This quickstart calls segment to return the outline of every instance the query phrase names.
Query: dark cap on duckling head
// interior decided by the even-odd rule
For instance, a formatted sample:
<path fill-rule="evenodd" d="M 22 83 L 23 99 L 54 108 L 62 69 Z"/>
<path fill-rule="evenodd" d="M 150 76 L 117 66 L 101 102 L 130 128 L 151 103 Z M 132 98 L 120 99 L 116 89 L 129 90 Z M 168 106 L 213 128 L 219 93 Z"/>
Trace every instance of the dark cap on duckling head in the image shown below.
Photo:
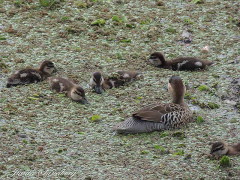
<path fill-rule="evenodd" d="M 96 93 L 101 94 L 104 92 L 102 85 L 104 82 L 104 80 L 101 73 L 99 72 L 94 72 L 91 79 L 90 80 L 90 84 Z"/>
<path fill-rule="evenodd" d="M 221 153 L 220 152 L 224 151 L 226 144 L 222 142 L 215 142 L 214 144 L 213 142 L 211 149 L 210 154 L 216 154 L 217 152 Z"/>
<path fill-rule="evenodd" d="M 159 52 L 155 52 L 151 54 L 149 58 L 150 63 L 154 65 L 155 66 L 162 66 L 166 64 L 165 58 L 163 54 Z"/>
<path fill-rule="evenodd" d="M 89 103 L 86 98 L 85 93 L 85 91 L 79 86 L 77 86 L 74 91 L 73 94 L 74 92 L 72 99 L 75 101 L 79 102 L 83 104 L 89 104 Z"/>
<path fill-rule="evenodd" d="M 56 72 L 56 69 L 53 62 L 48 60 L 46 60 L 42 62 L 39 69 L 40 71 L 45 73 L 52 74 L 54 72 Z"/>

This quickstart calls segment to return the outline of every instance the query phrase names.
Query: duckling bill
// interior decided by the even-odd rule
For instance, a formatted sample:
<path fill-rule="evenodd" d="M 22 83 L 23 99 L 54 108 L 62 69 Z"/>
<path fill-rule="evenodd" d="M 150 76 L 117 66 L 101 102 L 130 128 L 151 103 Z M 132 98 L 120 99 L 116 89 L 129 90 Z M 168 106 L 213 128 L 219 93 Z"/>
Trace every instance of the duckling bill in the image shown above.
<path fill-rule="evenodd" d="M 124 85 L 128 82 L 132 82 L 133 80 L 141 78 L 142 76 L 139 72 L 131 71 L 117 71 L 115 76 L 104 78 L 102 74 L 99 72 L 94 72 L 90 80 L 90 85 L 96 93 L 100 94 L 103 93 L 106 89 L 117 88 Z"/>
<path fill-rule="evenodd" d="M 213 142 L 210 153 L 212 156 L 216 156 L 219 157 L 225 155 L 240 155 L 240 143 L 231 145 L 226 144 L 228 143 L 222 142 L 215 142 L 214 144 Z"/>
<path fill-rule="evenodd" d="M 212 65 L 213 63 L 213 62 L 206 60 L 201 60 L 197 58 L 191 57 L 182 57 L 178 58 L 168 61 L 166 61 L 164 56 L 162 53 L 158 52 L 155 52 L 150 55 L 149 62 L 155 66 L 160 68 L 169 69 L 176 71 L 178 70 L 181 71 L 192 71 L 200 69 L 204 69 L 208 66 Z"/>
<path fill-rule="evenodd" d="M 54 90 L 59 93 L 60 92 L 65 92 L 68 97 L 74 101 L 77 102 L 84 104 L 88 104 L 89 103 L 86 98 L 84 89 L 78 85 L 73 82 L 75 81 L 66 78 L 58 77 L 50 77 L 48 80 L 52 90 Z"/>
<path fill-rule="evenodd" d="M 192 119 L 192 113 L 188 107 L 184 102 L 184 96 L 186 89 L 185 85 L 183 83 L 181 78 L 177 76 L 174 76 L 169 79 L 168 90 L 172 97 L 172 103 L 160 103 L 156 105 L 151 105 L 133 113 L 131 117 L 120 123 L 115 126 L 113 130 L 119 133 L 125 133 L 123 134 L 132 133 L 142 133 L 156 131 L 160 131 L 179 127 L 191 121 Z"/>
<path fill-rule="evenodd" d="M 49 61 L 43 61 L 41 64 L 39 69 L 30 69 L 30 68 L 17 71 L 8 78 L 6 87 L 8 88 L 14 86 L 23 85 L 32 83 L 36 83 L 44 80 L 48 77 L 51 76 L 56 69 L 53 62 Z"/>

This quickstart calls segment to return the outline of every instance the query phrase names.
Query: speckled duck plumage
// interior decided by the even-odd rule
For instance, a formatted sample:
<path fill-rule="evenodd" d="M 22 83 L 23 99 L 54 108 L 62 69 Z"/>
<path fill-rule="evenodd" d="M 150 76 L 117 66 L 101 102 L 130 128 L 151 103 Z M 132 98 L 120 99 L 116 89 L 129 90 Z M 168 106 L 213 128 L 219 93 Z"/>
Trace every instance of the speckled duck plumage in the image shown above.
<path fill-rule="evenodd" d="M 70 79 L 59 77 L 51 77 L 47 79 L 49 80 L 48 81 L 52 90 L 54 90 L 59 93 L 61 92 L 66 93 L 67 96 L 74 101 L 77 102 L 84 104 L 88 104 L 88 102 L 86 98 L 84 89 L 78 85 L 74 83 L 74 81 Z"/>
<path fill-rule="evenodd" d="M 215 142 L 214 144 L 213 142 L 211 149 L 210 154 L 214 156 L 233 155 L 240 155 L 240 143 L 232 145 L 228 145 L 227 143 L 223 142 Z"/>
<path fill-rule="evenodd" d="M 149 62 L 155 66 L 160 68 L 169 69 L 176 71 L 178 70 L 181 71 L 192 71 L 200 69 L 204 69 L 208 66 L 212 65 L 213 63 L 213 62 L 206 60 L 201 60 L 197 58 L 191 57 L 182 57 L 170 60 L 171 61 L 166 61 L 164 56 L 163 54 L 159 52 L 154 52 L 156 53 L 152 53 L 149 59 Z"/>
<path fill-rule="evenodd" d="M 132 71 L 117 71 L 115 75 L 116 76 L 105 77 L 99 72 L 94 72 L 90 80 L 90 85 L 94 90 L 95 92 L 99 94 L 103 93 L 104 90 L 113 88 L 117 88 L 124 85 L 128 82 L 132 82 L 132 81 L 141 77 L 142 77 L 142 74 L 138 72 Z"/>
<path fill-rule="evenodd" d="M 132 116 L 124 121 L 116 125 L 113 129 L 114 130 L 119 133 L 140 133 L 165 130 L 177 128 L 191 121 L 192 119 L 192 112 L 184 102 L 183 99 L 186 89 L 180 77 L 174 76 L 170 78 L 168 86 L 169 91 L 173 97 L 172 103 L 164 103 L 155 105 L 151 105 L 144 108 L 132 114 Z"/>
<path fill-rule="evenodd" d="M 49 61 L 43 61 L 41 64 L 39 69 L 32 69 L 30 68 L 17 71 L 8 78 L 6 87 L 8 88 L 13 86 L 22 85 L 33 83 L 36 83 L 44 80 L 48 77 L 54 72 L 55 68 L 53 62 Z"/>

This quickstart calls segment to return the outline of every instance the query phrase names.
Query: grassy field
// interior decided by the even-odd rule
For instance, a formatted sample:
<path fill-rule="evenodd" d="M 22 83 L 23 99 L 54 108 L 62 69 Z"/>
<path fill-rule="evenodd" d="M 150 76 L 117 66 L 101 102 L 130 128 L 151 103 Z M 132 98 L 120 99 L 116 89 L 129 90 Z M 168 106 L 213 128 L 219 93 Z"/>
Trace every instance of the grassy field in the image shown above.
<path fill-rule="evenodd" d="M 240 179 L 240 157 L 230 157 L 231 167 L 220 167 L 219 160 L 209 159 L 206 154 L 210 151 L 210 142 L 222 140 L 232 143 L 239 143 L 240 135 L 239 100 L 240 78 L 240 60 L 239 1 L 235 0 L 178 0 L 159 1 L 151 0 L 105 0 L 67 0 L 55 1 L 51 4 L 43 4 L 48 0 L 42 0 L 42 5 L 36 0 L 0 0 L 0 120 L 0 179 L 142 179 L 146 180 L 171 179 Z M 196 121 L 178 130 L 124 136 L 114 134 L 111 130 L 114 125 L 129 116 L 134 111 L 150 103 L 169 102 L 171 99 L 166 89 L 168 80 L 173 75 L 179 75 L 184 81 L 188 88 L 185 100 L 195 112 Z M 12 88 L 5 88 L 7 77 L 14 71 L 28 66 L 37 67 L 42 60 L 50 60 L 54 62 L 58 70 L 57 75 L 77 79 L 86 91 L 86 96 L 91 104 L 87 106 L 76 103 L 61 95 L 51 91 L 47 82 Z M 183 56 L 193 56 L 213 61 L 216 63 L 205 71 L 191 72 L 179 72 L 155 68 L 147 63 L 147 59 L 153 51 L 159 51 L 164 53 L 167 59 Z M 107 75 L 117 70 L 137 70 L 143 73 L 144 79 L 132 83 L 124 87 L 109 90 L 101 95 L 93 93 L 88 84 L 91 74 L 96 71 L 100 71 Z M 210 49 L 208 53 L 201 52 L 202 47 L 209 45 Z M 186 43 L 186 37 L 192 43 Z"/>

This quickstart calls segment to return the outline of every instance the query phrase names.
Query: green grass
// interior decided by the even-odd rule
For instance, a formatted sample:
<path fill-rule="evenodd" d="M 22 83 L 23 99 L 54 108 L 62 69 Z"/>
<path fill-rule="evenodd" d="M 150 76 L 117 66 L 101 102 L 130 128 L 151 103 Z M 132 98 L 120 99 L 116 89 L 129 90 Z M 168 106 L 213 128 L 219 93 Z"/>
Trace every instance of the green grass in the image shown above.
<path fill-rule="evenodd" d="M 58 1 L 54 0 L 39 0 L 39 2 L 40 6 L 45 7 L 51 7 Z"/>

